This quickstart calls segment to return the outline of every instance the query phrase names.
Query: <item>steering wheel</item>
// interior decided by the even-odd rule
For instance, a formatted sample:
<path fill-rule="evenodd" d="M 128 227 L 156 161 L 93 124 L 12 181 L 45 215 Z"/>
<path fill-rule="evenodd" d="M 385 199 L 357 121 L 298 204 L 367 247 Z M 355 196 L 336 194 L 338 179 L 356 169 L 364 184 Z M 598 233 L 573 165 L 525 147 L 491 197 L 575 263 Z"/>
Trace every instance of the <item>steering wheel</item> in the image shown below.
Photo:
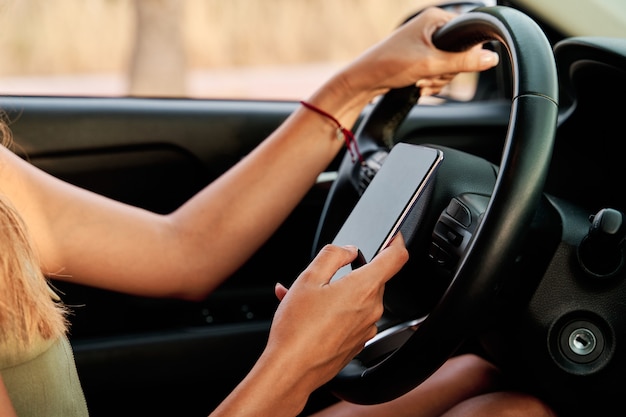
<path fill-rule="evenodd" d="M 502 299 L 502 295 L 519 260 L 524 238 L 540 203 L 551 157 L 557 122 L 558 106 L 558 87 L 556 67 L 551 46 L 539 26 L 524 13 L 505 6 L 479 7 L 455 18 L 433 34 L 433 42 L 438 48 L 449 51 L 465 50 L 477 44 L 492 41 L 501 43 L 509 54 L 513 87 L 510 118 L 499 167 L 482 159 L 454 149 L 442 147 L 444 160 L 430 188 L 427 200 L 421 202 L 419 218 L 412 220 L 410 230 L 402 229 L 403 235 L 409 234 L 411 259 L 417 261 L 410 267 L 408 279 L 395 277 L 388 283 L 385 295 L 385 314 L 380 322 L 378 335 L 328 385 L 336 396 L 353 403 L 370 404 L 383 402 L 399 397 L 424 381 L 461 347 L 465 340 L 481 332 Z M 364 118 L 355 134 L 356 141 L 370 167 L 381 162 L 379 157 L 395 145 L 394 133 L 419 98 L 419 88 L 411 86 L 388 91 Z M 371 169 L 355 164 L 347 154 L 338 169 L 338 177 L 331 188 L 318 227 L 314 249 L 331 240 L 359 196 L 359 184 Z M 409 288 L 425 279 L 426 274 L 444 269 L 450 277 L 426 314 L 410 317 L 414 313 L 421 288 Z M 445 241 L 450 237 L 461 239 L 461 243 Z"/>

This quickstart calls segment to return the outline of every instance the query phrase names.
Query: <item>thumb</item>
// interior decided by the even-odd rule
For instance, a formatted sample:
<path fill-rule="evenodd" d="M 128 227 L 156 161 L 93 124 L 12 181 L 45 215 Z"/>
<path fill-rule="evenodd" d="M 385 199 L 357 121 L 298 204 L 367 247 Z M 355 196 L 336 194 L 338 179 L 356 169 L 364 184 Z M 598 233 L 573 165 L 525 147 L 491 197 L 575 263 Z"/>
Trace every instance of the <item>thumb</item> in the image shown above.
<path fill-rule="evenodd" d="M 287 294 L 288 290 L 286 287 L 279 283 L 276 283 L 275 288 L 275 294 L 279 301 L 283 301 L 282 300 L 285 296 Z"/>
<path fill-rule="evenodd" d="M 480 47 L 478 51 L 476 59 L 477 59 L 476 67 L 478 68 L 478 71 L 486 70 L 495 66 L 499 63 L 499 56 L 496 52 Z"/>
<path fill-rule="evenodd" d="M 455 52 L 448 52 L 445 54 L 450 54 L 447 58 L 457 66 L 458 66 L 456 73 L 461 72 L 477 72 L 486 70 L 496 66 L 499 62 L 499 55 L 495 52 L 488 49 L 484 49 L 482 45 L 478 44 L 464 52 L 459 53 Z"/>

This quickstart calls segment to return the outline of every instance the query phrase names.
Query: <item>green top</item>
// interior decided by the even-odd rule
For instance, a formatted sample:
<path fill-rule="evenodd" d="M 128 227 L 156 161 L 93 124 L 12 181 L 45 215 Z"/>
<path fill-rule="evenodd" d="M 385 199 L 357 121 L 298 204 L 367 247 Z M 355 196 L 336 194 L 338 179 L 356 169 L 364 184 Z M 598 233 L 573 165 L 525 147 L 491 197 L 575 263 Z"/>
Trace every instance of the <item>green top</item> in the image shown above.
<path fill-rule="evenodd" d="M 6 355 L 6 350 L 0 348 L 0 373 L 13 405 L 19 417 L 88 417 L 88 409 L 78 376 L 71 347 L 67 337 L 54 341 L 41 341 L 32 352 L 22 352 L 16 355 Z"/>

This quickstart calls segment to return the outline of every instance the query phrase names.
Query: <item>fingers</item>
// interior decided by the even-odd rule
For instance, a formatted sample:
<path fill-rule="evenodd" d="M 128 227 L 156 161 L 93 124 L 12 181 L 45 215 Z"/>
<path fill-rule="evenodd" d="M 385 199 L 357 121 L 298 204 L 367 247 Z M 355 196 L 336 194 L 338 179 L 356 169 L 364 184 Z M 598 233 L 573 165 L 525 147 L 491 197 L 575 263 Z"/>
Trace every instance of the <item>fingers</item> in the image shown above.
<path fill-rule="evenodd" d="M 499 55 L 495 52 L 490 50 L 484 49 L 481 47 L 478 51 L 477 58 L 476 56 L 477 61 L 478 61 L 476 65 L 479 71 L 485 70 L 495 66 L 499 63 Z"/>
<path fill-rule="evenodd" d="M 483 71 L 492 67 L 498 64 L 499 58 L 498 54 L 493 51 L 484 49 L 482 43 L 478 44 L 464 52 L 448 52 L 437 49 L 432 42 L 432 37 L 437 30 L 458 16 L 436 7 L 429 7 L 408 23 L 414 26 L 417 33 L 421 33 L 421 41 L 435 52 L 438 52 L 427 65 L 425 77 L 434 76 L 442 74 L 457 74 L 461 72 L 474 72 Z"/>
<path fill-rule="evenodd" d="M 399 272 L 408 259 L 409 255 L 402 236 L 399 232 L 386 248 L 382 250 L 379 254 L 374 257 L 371 262 L 353 271 L 348 274 L 338 282 L 348 279 L 361 281 L 361 284 L 350 283 L 347 285 L 363 285 L 363 280 L 374 281 L 375 285 L 379 286 L 385 283 Z"/>
<path fill-rule="evenodd" d="M 327 284 L 330 280 L 337 270 L 353 261 L 356 257 L 358 253 L 358 249 L 353 245 L 340 246 L 328 244 L 323 247 L 318 254 L 302 273 L 301 275 L 306 277 L 310 280 L 314 280 L 322 284 Z"/>
<path fill-rule="evenodd" d="M 279 301 L 283 301 L 282 300 L 285 296 L 287 294 L 288 290 L 286 287 L 279 283 L 276 283 L 275 286 L 275 294 Z"/>
<path fill-rule="evenodd" d="M 370 263 L 376 270 L 380 272 L 380 277 L 386 282 L 396 274 L 397 274 L 407 261 L 409 257 L 402 234 L 398 233 L 386 248 L 381 251 Z"/>
<path fill-rule="evenodd" d="M 420 95 L 425 96 L 436 95 L 447 85 L 453 80 L 456 74 L 444 74 L 444 75 L 428 78 L 424 78 L 417 81 L 416 86 L 420 88 Z"/>
<path fill-rule="evenodd" d="M 435 9 L 431 11 L 432 16 L 439 15 L 433 18 L 431 25 L 427 27 L 424 41 L 431 49 L 433 53 L 433 57 L 430 62 L 425 68 L 425 72 L 416 84 L 421 90 L 421 95 L 425 96 L 438 94 L 447 85 L 454 79 L 457 74 L 465 72 L 481 72 L 496 66 L 499 62 L 499 55 L 492 50 L 484 49 L 482 43 L 476 45 L 464 52 L 448 52 L 437 49 L 432 43 L 432 37 L 436 30 L 445 22 L 445 23 L 455 16 L 445 12 L 441 15 L 441 10 Z"/>
<path fill-rule="evenodd" d="M 357 255 L 357 247 L 326 245 L 288 289 L 280 283 L 275 285 L 275 294 L 281 302 L 274 316 L 267 348 L 264 355 L 291 355 L 294 359 L 309 358 L 303 363 L 305 374 L 316 374 L 319 381 L 327 381 L 349 362 L 378 331 L 376 324 L 383 311 L 382 299 L 385 282 L 399 271 L 409 257 L 402 236 L 398 235 L 373 261 L 351 272 L 340 280 L 329 282 L 336 271 L 354 260 Z M 315 321 L 311 322 L 310 317 L 315 317 Z M 313 323 L 304 327 L 303 323 Z"/>
<path fill-rule="evenodd" d="M 436 48 L 432 41 L 433 34 L 441 27 L 457 16 L 435 7 L 431 7 L 420 13 L 414 18 L 399 28 L 377 47 L 373 48 L 363 56 L 368 68 L 373 67 L 378 69 L 374 72 L 365 72 L 365 76 L 375 76 L 368 84 L 388 88 L 398 88 L 419 82 L 425 84 L 420 86 L 424 95 L 433 94 L 438 91 L 458 73 L 483 71 L 497 65 L 499 61 L 497 53 L 483 48 L 481 43 L 463 52 L 448 52 Z M 351 79 L 358 79 L 351 74 Z M 358 64 L 355 68 L 362 70 Z"/>
<path fill-rule="evenodd" d="M 444 53 L 452 60 L 452 63 L 455 63 L 457 68 L 453 72 L 457 73 L 464 72 L 475 72 L 487 70 L 495 66 L 499 63 L 499 56 L 496 52 L 483 48 L 481 43 L 465 52 L 459 53 L 452 53 L 448 52 Z"/>
<path fill-rule="evenodd" d="M 436 48 L 431 39 L 436 30 L 457 16 L 434 6 L 421 12 L 417 16 L 401 26 L 380 42 L 367 50 L 336 76 L 333 80 L 337 82 L 338 90 L 352 96 L 360 95 L 366 92 L 363 96 L 378 96 L 392 89 L 405 87 L 419 82 L 426 83 L 421 90 L 422 95 L 435 94 L 457 74 L 463 72 L 477 72 L 486 70 L 498 64 L 499 60 L 497 53 L 483 48 L 483 44 L 478 44 L 464 52 L 448 52 Z"/>
<path fill-rule="evenodd" d="M 477 72 L 486 70 L 495 66 L 499 63 L 499 57 L 497 53 L 483 48 L 481 43 L 464 52 L 448 52 L 440 51 L 444 54 L 443 61 L 439 61 L 449 69 L 447 70 L 441 70 L 433 66 L 433 75 L 440 74 L 457 74 L 461 72 Z M 432 43 L 432 37 L 439 28 L 458 15 L 433 7 L 424 12 L 431 21 L 431 24 L 426 26 L 425 33 L 426 37 L 425 41 L 434 48 L 438 50 Z"/>
<path fill-rule="evenodd" d="M 358 269 L 353 271 L 337 282 L 344 280 L 348 276 L 353 275 L 358 272 L 359 279 L 363 279 L 362 276 L 370 277 L 369 279 L 377 281 L 378 284 L 383 284 L 395 275 L 402 267 L 408 259 L 408 254 L 402 234 L 398 233 L 392 240 L 387 247 L 380 252 L 371 262 Z M 356 246 L 348 245 L 344 246 L 326 245 L 309 265 L 301 276 L 308 276 L 310 280 L 316 280 L 320 283 L 327 284 L 338 269 L 352 262 L 357 257 L 358 251 Z M 279 299 L 286 294 L 286 288 L 284 294 L 277 284 L 275 292 Z"/>

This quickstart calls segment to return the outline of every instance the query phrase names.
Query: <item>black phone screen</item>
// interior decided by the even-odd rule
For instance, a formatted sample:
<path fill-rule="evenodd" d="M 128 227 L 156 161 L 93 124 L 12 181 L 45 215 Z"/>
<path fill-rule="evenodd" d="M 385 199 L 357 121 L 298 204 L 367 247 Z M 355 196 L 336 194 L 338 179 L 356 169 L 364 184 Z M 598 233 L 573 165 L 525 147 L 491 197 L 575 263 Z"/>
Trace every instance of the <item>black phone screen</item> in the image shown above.
<path fill-rule="evenodd" d="M 393 147 L 379 170 L 354 207 L 334 239 L 332 244 L 339 245 L 353 245 L 358 247 L 363 255 L 365 262 L 370 262 L 376 254 L 386 247 L 398 231 L 443 159 L 443 154 L 440 150 L 421 145 L 398 143 Z M 352 270 L 352 265 L 346 265 L 337 271 L 332 280 L 339 279 Z"/>

